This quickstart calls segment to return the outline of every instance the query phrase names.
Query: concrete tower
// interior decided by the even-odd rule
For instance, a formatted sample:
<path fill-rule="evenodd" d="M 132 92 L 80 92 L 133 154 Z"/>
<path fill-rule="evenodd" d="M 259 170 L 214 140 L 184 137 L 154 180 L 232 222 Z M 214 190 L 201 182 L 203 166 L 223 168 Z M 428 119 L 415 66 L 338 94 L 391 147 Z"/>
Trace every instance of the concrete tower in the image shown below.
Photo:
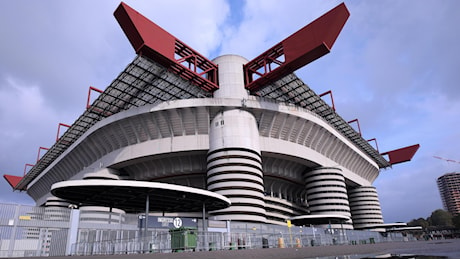
<path fill-rule="evenodd" d="M 241 100 L 241 108 L 227 108 L 216 115 L 211 122 L 209 136 L 209 151 L 207 157 L 207 186 L 208 190 L 216 192 L 229 198 L 233 204 L 229 208 L 212 212 L 217 220 L 247 220 L 249 215 L 255 221 L 265 222 L 264 187 L 263 181 L 262 162 L 259 141 L 259 133 L 255 117 L 249 112 L 244 110 L 245 100 L 249 97 L 244 85 L 243 65 L 248 61 L 240 56 L 232 55 L 224 55 L 213 60 L 219 67 L 219 89 L 214 92 L 214 97 L 218 103 L 218 98 L 236 99 Z"/>

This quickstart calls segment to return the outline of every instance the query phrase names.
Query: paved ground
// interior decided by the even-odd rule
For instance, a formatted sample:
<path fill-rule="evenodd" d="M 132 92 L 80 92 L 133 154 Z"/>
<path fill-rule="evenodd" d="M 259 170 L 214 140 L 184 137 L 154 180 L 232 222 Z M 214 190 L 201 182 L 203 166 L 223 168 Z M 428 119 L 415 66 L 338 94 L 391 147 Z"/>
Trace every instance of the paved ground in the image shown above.
<path fill-rule="evenodd" d="M 282 259 L 305 258 L 373 258 L 379 256 L 383 258 L 385 254 L 388 258 L 392 254 L 402 255 L 407 254 L 425 256 L 420 258 L 427 258 L 427 256 L 435 256 L 439 258 L 445 257 L 450 258 L 460 258 L 460 239 L 454 239 L 450 240 L 419 241 L 407 242 L 399 242 L 372 244 L 356 245 L 343 245 L 323 246 L 299 248 L 279 248 L 257 249 L 208 251 L 194 252 L 166 253 L 140 254 L 99 256 L 73 256 L 64 258 L 73 258 L 82 259 L 89 258 L 93 259 L 104 258 L 134 258 L 141 259 L 145 258 L 160 259 L 170 258 L 175 259 L 183 259 L 187 258 L 200 259 L 224 259 L 222 258 L 242 259 L 257 258 L 255 259 L 274 258 Z"/>

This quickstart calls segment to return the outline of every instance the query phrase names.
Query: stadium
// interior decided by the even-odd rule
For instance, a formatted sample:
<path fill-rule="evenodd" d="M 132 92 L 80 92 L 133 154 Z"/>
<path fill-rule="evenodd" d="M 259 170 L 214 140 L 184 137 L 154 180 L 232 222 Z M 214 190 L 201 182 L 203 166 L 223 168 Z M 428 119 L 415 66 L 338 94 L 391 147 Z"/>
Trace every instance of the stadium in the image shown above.
<path fill-rule="evenodd" d="M 372 184 L 379 176 L 380 170 L 411 160 L 420 145 L 414 145 L 381 153 L 335 111 L 331 92 L 318 94 L 293 73 L 298 69 L 329 53 L 337 37 L 348 19 L 349 13 L 344 3 L 339 5 L 252 60 L 236 55 L 223 55 L 209 60 L 122 2 L 114 14 L 137 55 L 103 92 L 91 86 L 88 95 L 88 107 L 72 125 L 64 125 L 67 129 L 28 172 L 24 177 L 4 175 L 14 190 L 24 191 L 35 200 L 36 205 L 49 208 L 64 207 L 78 207 L 88 219 L 96 222 L 108 218 L 111 212 L 125 213 L 143 212 L 158 216 L 175 216 L 206 219 L 210 221 L 238 221 L 286 226 L 286 220 L 296 225 L 339 223 L 345 229 L 377 229 L 385 227 L 376 189 Z M 90 105 L 90 93 L 101 92 Z M 331 96 L 332 106 L 322 99 L 327 93 Z"/>

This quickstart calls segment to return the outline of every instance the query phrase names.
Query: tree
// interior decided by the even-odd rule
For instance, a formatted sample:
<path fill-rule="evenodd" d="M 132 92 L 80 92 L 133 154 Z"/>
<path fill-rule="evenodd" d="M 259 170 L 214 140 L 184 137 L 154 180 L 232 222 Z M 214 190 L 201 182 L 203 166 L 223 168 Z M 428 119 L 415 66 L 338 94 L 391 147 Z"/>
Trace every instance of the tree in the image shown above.
<path fill-rule="evenodd" d="M 420 226 L 424 229 L 425 229 L 429 226 L 429 222 L 423 218 L 417 218 L 419 219 L 414 219 L 407 223 L 409 227 L 410 226 Z"/>
<path fill-rule="evenodd" d="M 438 210 L 433 211 L 431 215 L 428 220 L 429 221 L 431 226 L 437 226 L 441 227 L 453 226 L 452 217 L 451 213 L 450 213 L 447 211 L 440 209 L 436 209 Z"/>
<path fill-rule="evenodd" d="M 453 216 L 452 221 L 454 226 L 458 229 L 460 229 L 460 215 L 458 215 L 454 217 Z"/>

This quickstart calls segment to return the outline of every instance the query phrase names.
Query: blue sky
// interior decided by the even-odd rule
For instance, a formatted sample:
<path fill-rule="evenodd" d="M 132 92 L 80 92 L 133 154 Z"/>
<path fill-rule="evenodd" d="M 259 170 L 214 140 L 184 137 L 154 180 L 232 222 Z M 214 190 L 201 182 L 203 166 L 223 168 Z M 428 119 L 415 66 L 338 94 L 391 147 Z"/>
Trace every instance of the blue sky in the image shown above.
<path fill-rule="evenodd" d="M 363 137 L 367 139 L 376 138 L 381 152 L 419 143 L 421 147 L 412 162 L 397 165 L 382 171 L 375 183 L 380 196 L 385 222 L 406 221 L 420 217 L 428 217 L 434 209 L 443 208 L 436 185 L 436 178 L 447 172 L 460 171 L 460 164 L 436 159 L 433 155 L 459 161 L 460 134 L 458 129 L 460 116 L 460 72 L 460 31 L 459 2 L 454 0 L 362 1 L 345 1 L 351 15 L 330 54 L 296 71 L 297 75 L 318 94 L 332 89 L 337 111 L 345 120 L 359 119 Z M 104 89 L 136 55 L 112 14 L 120 2 L 107 0 L 97 1 L 37 1 L 11 0 L 0 2 L 0 124 L 0 174 L 22 175 L 26 163 L 35 163 L 39 146 L 50 147 L 54 142 L 59 122 L 70 124 L 84 111 L 88 86 Z M 131 6 L 190 46 L 211 59 L 222 54 L 239 54 L 250 60 L 340 3 L 332 0 L 257 0 L 243 1 L 205 0 L 185 1 L 125 1 Z M 25 193 L 13 192 L 5 181 L 0 180 L 0 202 L 33 204 Z"/>

